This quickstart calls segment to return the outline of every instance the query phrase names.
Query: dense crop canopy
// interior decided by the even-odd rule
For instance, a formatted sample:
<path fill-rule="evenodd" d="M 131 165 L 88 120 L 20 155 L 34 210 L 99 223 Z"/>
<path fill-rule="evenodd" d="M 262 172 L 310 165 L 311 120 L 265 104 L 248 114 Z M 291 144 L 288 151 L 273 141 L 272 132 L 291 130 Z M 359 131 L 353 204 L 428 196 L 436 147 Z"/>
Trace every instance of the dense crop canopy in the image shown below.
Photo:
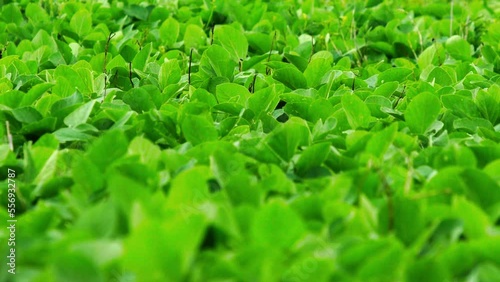
<path fill-rule="evenodd" d="M 245 0 L 111 1 L 40 1 L 1 1 L 0 28 L 0 249 L 3 255 L 0 281 L 139 281 L 282 281 L 286 282 L 315 281 L 498 281 L 500 274 L 500 7 L 499 1 L 461 0 L 413 1 L 391 0 L 324 1 L 320 0 L 254 1 Z"/>

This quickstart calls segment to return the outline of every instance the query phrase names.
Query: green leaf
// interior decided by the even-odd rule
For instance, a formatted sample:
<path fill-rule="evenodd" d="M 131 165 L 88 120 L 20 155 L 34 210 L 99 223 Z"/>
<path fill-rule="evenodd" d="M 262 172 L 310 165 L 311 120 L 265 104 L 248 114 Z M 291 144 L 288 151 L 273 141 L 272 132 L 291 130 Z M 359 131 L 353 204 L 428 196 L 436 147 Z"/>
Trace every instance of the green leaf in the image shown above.
<path fill-rule="evenodd" d="M 454 58 L 458 60 L 469 61 L 471 61 L 472 57 L 471 50 L 471 45 L 464 39 L 461 36 L 455 35 L 447 39 L 446 44 L 446 46 L 445 44 L 446 49 L 450 55 Z"/>
<path fill-rule="evenodd" d="M 76 184 L 80 185 L 84 189 L 87 191 L 88 195 L 97 191 L 103 188 L 105 183 L 104 172 L 99 170 L 99 167 L 87 158 L 82 156 L 75 160 L 72 166 L 72 176 Z"/>
<path fill-rule="evenodd" d="M 371 114 L 369 109 L 365 103 L 355 94 L 344 94 L 341 99 L 343 108 L 345 112 L 350 126 L 355 129 L 362 127 L 367 127 L 371 120 Z"/>
<path fill-rule="evenodd" d="M 288 249 L 301 237 L 304 232 L 304 225 L 299 216 L 295 212 L 282 202 L 274 201 L 259 210 L 255 217 L 251 232 L 253 241 L 256 244 L 272 248 Z"/>
<path fill-rule="evenodd" d="M 164 43 L 167 46 L 172 47 L 177 41 L 178 35 L 179 37 L 180 26 L 177 20 L 172 17 L 169 17 L 168 19 L 163 22 L 159 29 L 159 34 L 161 39 Z"/>
<path fill-rule="evenodd" d="M 477 169 L 470 168 L 472 169 L 466 169 L 460 176 L 464 181 L 468 188 L 469 199 L 471 199 L 478 203 L 482 208 L 488 211 L 496 206 L 500 203 L 500 185 L 496 182 L 488 175 L 484 172 Z"/>
<path fill-rule="evenodd" d="M 198 49 L 206 45 L 207 37 L 205 33 L 202 28 L 197 25 L 192 24 L 188 24 L 190 25 L 187 25 L 184 33 L 184 44 L 186 52 L 189 53 L 191 48 L 192 49 Z"/>
<path fill-rule="evenodd" d="M 439 67 L 435 67 L 429 74 L 427 81 L 436 83 L 442 86 L 451 86 L 453 82 L 452 78 L 449 73 L 444 70 L 443 68 Z"/>
<path fill-rule="evenodd" d="M 19 108 L 12 110 L 12 115 L 19 121 L 23 123 L 33 123 L 38 121 L 42 119 L 42 115 L 34 108 L 30 106 L 26 107 Z"/>
<path fill-rule="evenodd" d="M 248 89 L 243 86 L 233 83 L 223 83 L 216 86 L 216 96 L 219 103 L 227 103 L 225 102 L 233 103 L 237 103 L 241 105 L 245 105 L 250 96 Z"/>
<path fill-rule="evenodd" d="M 116 130 L 111 131 L 107 132 L 96 140 L 88 150 L 87 154 L 90 159 L 101 171 L 105 171 L 111 164 L 121 157 L 127 152 L 128 142 L 123 132 Z"/>
<path fill-rule="evenodd" d="M 141 51 L 137 53 L 132 61 L 132 67 L 140 71 L 145 71 L 148 60 L 152 50 L 152 43 L 151 43 L 144 46 L 143 47 Z"/>
<path fill-rule="evenodd" d="M 304 72 L 304 76 L 306 79 L 308 86 L 314 88 L 326 82 L 323 77 L 330 71 L 333 62 L 333 58 L 330 54 L 330 57 L 322 58 L 323 57 L 312 59 Z"/>
<path fill-rule="evenodd" d="M 321 165 L 328 157 L 330 149 L 330 142 L 321 142 L 323 143 L 318 143 L 308 147 L 300 156 L 295 166 L 298 175 L 303 175 L 312 170 L 313 169 L 318 169 Z"/>
<path fill-rule="evenodd" d="M 92 19 L 91 15 L 87 10 L 83 9 L 75 13 L 71 19 L 70 24 L 71 29 L 78 35 L 80 39 L 84 39 L 82 38 L 89 33 L 92 29 Z"/>
<path fill-rule="evenodd" d="M 459 197 L 458 196 L 453 199 L 452 205 L 456 215 L 463 221 L 464 225 L 464 232 L 467 237 L 471 239 L 477 239 L 487 235 L 487 231 L 491 224 L 488 217 L 481 209 L 481 208 L 466 200 L 463 196 Z"/>
<path fill-rule="evenodd" d="M 409 127 L 411 131 L 417 134 L 424 134 L 427 130 L 436 120 L 441 110 L 441 106 L 439 98 L 432 94 L 427 92 L 425 92 L 418 95 L 412 99 L 408 106 L 404 115 L 407 126 Z"/>
<path fill-rule="evenodd" d="M 276 86 L 272 86 L 259 90 L 254 93 L 248 98 L 246 103 L 247 107 L 255 113 L 257 120 L 260 115 L 265 113 L 269 113 L 275 109 L 280 100 L 277 91 Z"/>
<path fill-rule="evenodd" d="M 307 88 L 307 81 L 303 74 L 296 68 L 294 67 L 284 67 L 286 68 L 281 68 L 274 71 L 273 74 L 273 78 L 282 83 L 289 88 L 293 90 Z"/>
<path fill-rule="evenodd" d="M 210 197 L 210 194 L 207 182 L 211 174 L 208 168 L 204 166 L 198 166 L 182 172 L 172 180 L 171 188 L 168 196 L 167 205 L 180 209 L 187 210 L 190 208 L 198 209 L 208 201 Z"/>
<path fill-rule="evenodd" d="M 370 153 L 379 158 L 382 158 L 388 149 L 395 139 L 398 127 L 398 123 L 394 123 L 384 129 L 380 131 L 375 133 L 369 140 L 366 146 L 366 152 Z"/>
<path fill-rule="evenodd" d="M 217 130 L 215 129 L 214 124 L 205 118 L 201 116 L 187 115 L 183 121 L 181 127 L 184 137 L 194 146 L 205 142 L 217 140 L 218 136 Z"/>
<path fill-rule="evenodd" d="M 171 60 L 167 62 L 166 62 L 161 65 L 158 77 L 158 81 L 160 88 L 160 89 L 164 89 L 169 85 L 178 83 L 180 80 L 182 71 L 177 60 Z"/>
<path fill-rule="evenodd" d="M 139 156 L 142 163 L 147 165 L 156 170 L 157 169 L 157 165 L 160 159 L 161 151 L 159 147 L 154 144 L 149 140 L 141 136 L 136 136 L 130 143 L 128 150 L 128 155 L 135 155 Z"/>
<path fill-rule="evenodd" d="M 98 282 L 105 281 L 100 270 L 91 259 L 79 253 L 73 251 L 65 250 L 61 252 L 56 252 L 55 258 L 51 263 L 55 273 L 55 281 L 73 281 L 77 282 L 94 281 Z"/>
<path fill-rule="evenodd" d="M 479 117 L 480 115 L 478 109 L 474 103 L 471 99 L 467 97 L 454 94 L 450 94 L 441 96 L 441 100 L 444 106 L 448 109 L 452 110 L 455 115 L 459 117 Z"/>
<path fill-rule="evenodd" d="M 232 80 L 236 65 L 236 63 L 230 59 L 229 53 L 223 48 L 218 45 L 212 45 L 204 52 L 201 58 L 200 63 L 200 71 L 204 76 L 209 78 L 220 77 L 225 77 Z"/>
<path fill-rule="evenodd" d="M 379 86 L 374 90 L 373 95 L 378 95 L 383 96 L 387 98 L 391 97 L 392 95 L 397 89 L 399 85 L 400 84 L 396 81 L 391 81 L 393 82 L 389 82 L 382 84 Z"/>
<path fill-rule="evenodd" d="M 299 145 L 309 145 L 309 138 L 310 133 L 307 127 L 302 120 L 293 118 L 295 119 L 291 119 L 286 123 L 278 127 L 271 132 L 264 140 L 269 147 L 280 157 L 285 161 L 289 161 L 293 156 Z"/>
<path fill-rule="evenodd" d="M 412 244 L 418 237 L 423 230 L 425 226 L 425 222 L 420 202 L 413 200 L 408 199 L 401 197 L 396 197 L 394 200 L 394 208 L 393 212 L 394 220 L 394 226 L 396 235 L 404 244 L 408 246 Z"/>
<path fill-rule="evenodd" d="M 232 60 L 238 62 L 246 58 L 248 50 L 248 43 L 246 38 L 242 31 L 227 25 L 217 25 L 214 29 L 214 41 L 220 44 L 229 53 Z"/>
<path fill-rule="evenodd" d="M 130 233 L 127 237 L 124 243 L 124 249 L 123 264 L 126 269 L 133 272 L 137 280 L 168 281 L 179 281 L 184 278 L 197 256 L 198 250 L 203 240 L 207 223 L 202 215 L 194 213 L 189 213 L 190 209 L 186 208 L 175 216 L 171 212 L 160 214 L 157 213 L 145 214 L 144 210 L 149 206 L 141 209 L 139 205 L 134 208 L 134 217 L 144 218 Z M 161 215 L 161 220 L 154 218 Z M 147 261 L 141 258 L 150 257 Z"/>
<path fill-rule="evenodd" d="M 24 21 L 23 18 L 22 14 L 19 9 L 18 5 L 15 3 L 10 3 L 2 5 L 2 11 L 1 16 L 3 20 L 7 23 L 13 23 L 17 25 L 18 26 Z"/>
<path fill-rule="evenodd" d="M 437 282 L 445 281 L 449 280 L 449 275 L 446 269 L 440 261 L 436 259 L 428 258 L 423 258 L 413 261 L 408 267 L 406 271 L 406 278 L 408 282 L 421 282 L 419 281 Z"/>
<path fill-rule="evenodd" d="M 393 68 L 390 68 L 385 71 L 379 75 L 378 80 L 378 84 L 383 84 L 389 82 L 403 82 L 408 79 L 408 77 L 414 72 L 410 69 L 401 67 L 397 67 Z"/>
<path fill-rule="evenodd" d="M 25 14 L 30 20 L 38 24 L 43 23 L 49 22 L 50 20 L 49 16 L 48 16 L 47 12 L 38 5 L 33 3 L 28 3 Z"/>
<path fill-rule="evenodd" d="M 493 124 L 497 124 L 500 117 L 500 90 L 498 86 L 492 85 L 488 91 L 489 92 L 482 91 L 478 91 L 475 98 L 477 107 L 481 114 L 484 118 L 489 120 Z"/>
<path fill-rule="evenodd" d="M 152 98 L 148 92 L 142 88 L 133 88 L 125 93 L 123 96 L 123 102 L 127 103 L 133 110 L 140 113 L 145 112 L 156 107 Z"/>
<path fill-rule="evenodd" d="M 53 133 L 60 143 L 64 143 L 72 141 L 87 141 L 92 140 L 93 136 L 74 128 L 61 128 L 53 132 Z"/>
<path fill-rule="evenodd" d="M 86 123 L 89 117 L 96 102 L 95 100 L 91 100 L 76 109 L 64 118 L 64 123 L 69 127 L 74 127 L 80 124 L 82 124 Z"/>

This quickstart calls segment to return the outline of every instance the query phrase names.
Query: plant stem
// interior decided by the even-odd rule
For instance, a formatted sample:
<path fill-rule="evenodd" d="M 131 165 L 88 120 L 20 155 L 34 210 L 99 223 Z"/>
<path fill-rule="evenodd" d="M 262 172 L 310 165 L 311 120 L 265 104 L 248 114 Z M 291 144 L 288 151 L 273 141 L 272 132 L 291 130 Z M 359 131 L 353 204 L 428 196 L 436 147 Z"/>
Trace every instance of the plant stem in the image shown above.
<path fill-rule="evenodd" d="M 110 41 L 114 36 L 115 35 L 114 33 L 110 33 L 107 40 L 105 47 L 104 57 L 103 66 L 103 70 L 105 82 L 104 89 L 104 98 L 106 97 L 107 85 L 108 80 L 107 73 L 107 68 L 106 70 L 107 62 L 107 58 L 109 47 Z M 104 99 L 103 100 L 104 102 Z"/>
<path fill-rule="evenodd" d="M 9 147 L 11 151 L 14 151 L 13 140 L 10 130 L 10 126 L 9 121 L 6 121 L 6 126 L 7 136 Z"/>
<path fill-rule="evenodd" d="M 132 79 L 132 62 L 129 62 L 129 80 L 133 89 L 134 85 Z"/>
<path fill-rule="evenodd" d="M 276 40 L 276 36 L 277 34 L 275 30 L 274 34 L 270 50 L 269 49 L 269 53 L 268 57 L 267 62 L 269 62 L 271 58 L 271 54 L 274 48 L 274 45 Z M 270 68 L 266 66 L 266 75 L 269 75 L 271 71 L 271 69 Z"/>
<path fill-rule="evenodd" d="M 189 59 L 188 74 L 188 84 L 191 85 L 191 73 L 192 57 L 193 50 L 191 47 L 190 52 Z"/>

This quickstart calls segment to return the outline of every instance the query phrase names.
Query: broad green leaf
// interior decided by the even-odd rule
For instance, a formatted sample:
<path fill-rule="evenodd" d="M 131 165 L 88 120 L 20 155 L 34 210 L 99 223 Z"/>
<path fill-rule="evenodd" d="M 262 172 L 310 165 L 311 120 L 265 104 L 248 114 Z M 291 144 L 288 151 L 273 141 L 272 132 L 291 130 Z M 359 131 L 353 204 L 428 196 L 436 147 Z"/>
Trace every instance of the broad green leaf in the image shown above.
<path fill-rule="evenodd" d="M 185 50 L 188 54 L 189 53 L 191 49 L 198 49 L 203 46 L 206 45 L 207 37 L 205 33 L 202 28 L 197 25 L 192 24 L 188 24 L 186 28 L 184 34 L 184 44 Z"/>
<path fill-rule="evenodd" d="M 150 94 L 145 90 L 142 88 L 133 88 L 125 93 L 123 96 L 123 102 L 127 103 L 132 109 L 133 110 L 140 113 L 147 111 L 153 108 L 155 108 L 155 105 L 153 99 Z"/>
<path fill-rule="evenodd" d="M 454 94 L 449 94 L 441 96 L 441 100 L 444 106 L 448 109 L 452 110 L 454 114 L 460 117 L 479 117 L 480 115 L 477 107 L 471 99 L 467 97 Z"/>
<path fill-rule="evenodd" d="M 107 63 L 106 67 L 108 71 L 112 71 L 116 68 L 128 68 L 128 64 L 120 54 L 117 55 Z"/>
<path fill-rule="evenodd" d="M 304 234 L 304 225 L 300 217 L 295 212 L 282 202 L 278 201 L 275 201 L 261 208 L 256 215 L 251 231 L 253 242 L 259 245 L 263 245 L 270 248 L 288 249 Z"/>
<path fill-rule="evenodd" d="M 367 260 L 364 264 L 360 266 L 360 269 L 358 273 L 358 277 L 363 281 L 369 281 L 367 280 L 378 281 L 388 281 L 395 280 L 397 276 L 393 270 L 398 268 L 402 261 L 403 248 L 398 242 L 390 244 L 378 252 L 374 252 L 372 256 L 368 256 Z"/>
<path fill-rule="evenodd" d="M 373 95 L 378 95 L 383 96 L 387 98 L 391 97 L 398 87 L 399 83 L 396 81 L 391 81 L 393 82 L 389 82 L 382 84 L 375 89 L 373 93 Z"/>
<path fill-rule="evenodd" d="M 382 109 L 391 109 L 392 105 L 391 101 L 383 96 L 373 95 L 369 95 L 365 100 L 366 105 L 367 105 L 370 110 L 371 114 L 375 117 L 382 118 L 387 117 L 387 113 L 383 112 Z"/>
<path fill-rule="evenodd" d="M 127 152 L 128 142 L 123 132 L 118 130 L 114 130 L 107 132 L 96 140 L 88 150 L 87 155 L 90 159 L 101 171 L 105 171 L 111 164 L 121 157 Z"/>
<path fill-rule="evenodd" d="M 132 67 L 140 71 L 145 71 L 148 60 L 152 50 L 152 44 L 148 44 L 143 47 L 141 51 L 137 53 L 132 61 Z"/>
<path fill-rule="evenodd" d="M 72 141 L 88 141 L 92 139 L 93 137 L 92 135 L 85 133 L 77 129 L 73 128 L 61 128 L 53 132 L 53 133 L 60 143 L 64 143 Z"/>
<path fill-rule="evenodd" d="M 388 69 L 379 75 L 378 80 L 378 84 L 384 84 L 390 82 L 403 82 L 408 79 L 408 78 L 413 72 L 411 69 L 399 67 L 395 67 L 397 68 L 392 68 Z"/>
<path fill-rule="evenodd" d="M 413 261 L 408 267 L 406 271 L 406 278 L 408 282 L 418 282 L 422 281 L 437 282 L 445 281 L 449 280 L 449 275 L 447 270 L 439 260 L 431 258 L 424 258 Z"/>
<path fill-rule="evenodd" d="M 233 83 L 225 83 L 217 85 L 216 90 L 216 95 L 218 103 L 224 103 L 228 102 L 233 103 L 237 103 L 241 105 L 245 105 L 250 96 L 248 89 L 243 86 Z"/>
<path fill-rule="evenodd" d="M 303 74 L 297 69 L 294 67 L 284 67 L 286 68 L 281 68 L 274 71 L 273 74 L 273 78 L 282 83 L 289 88 L 293 90 L 298 89 L 307 88 L 307 81 Z"/>
<path fill-rule="evenodd" d="M 50 21 L 50 19 L 46 11 L 40 7 L 40 6 L 34 3 L 28 3 L 27 7 L 26 8 L 26 16 L 32 21 L 37 24 L 46 23 Z"/>
<path fill-rule="evenodd" d="M 12 110 L 12 115 L 19 121 L 23 123 L 33 123 L 38 121 L 42 119 L 42 116 L 39 111 L 38 111 L 34 108 L 30 106 L 26 107 L 19 108 Z"/>
<path fill-rule="evenodd" d="M 71 19 L 70 24 L 71 29 L 78 35 L 80 39 L 84 39 L 82 38 L 89 33 L 92 29 L 92 19 L 91 15 L 87 10 L 83 9 L 75 13 Z"/>
<path fill-rule="evenodd" d="M 242 31 L 227 25 L 217 25 L 214 29 L 214 41 L 220 43 L 223 48 L 229 53 L 232 60 L 238 62 L 246 58 L 248 50 L 248 43 L 246 38 Z"/>
<path fill-rule="evenodd" d="M 458 60 L 469 61 L 472 59 L 471 49 L 471 45 L 464 39 L 458 35 L 454 35 L 447 40 L 445 45 L 446 49 L 450 55 L 454 58 Z"/>
<path fill-rule="evenodd" d="M 166 62 L 161 65 L 160 70 L 158 76 L 158 82 L 160 86 L 160 89 L 163 89 L 169 85 L 173 84 L 178 83 L 181 78 L 182 71 L 177 60 L 171 60 L 167 62 Z"/>
<path fill-rule="evenodd" d="M 218 138 L 218 134 L 215 128 L 213 123 L 201 116 L 187 115 L 183 121 L 181 127 L 184 137 L 194 146 L 204 142 L 213 141 Z"/>
<path fill-rule="evenodd" d="M 276 107 L 280 100 L 277 91 L 276 86 L 271 86 L 266 88 L 265 88 L 255 92 L 248 98 L 246 103 L 247 107 L 255 113 L 257 120 L 260 114 L 272 112 Z"/>
<path fill-rule="evenodd" d="M 137 205 L 133 212 L 146 218 L 132 230 L 124 242 L 125 250 L 123 260 L 123 264 L 127 270 L 133 271 L 135 279 L 142 281 L 144 280 L 161 281 L 179 281 L 183 279 L 188 272 L 195 259 L 204 236 L 207 223 L 203 216 L 195 213 L 189 213 L 190 209 L 186 208 L 184 213 L 173 215 L 171 212 L 162 214 L 161 220 L 154 218 L 161 215 L 156 214 L 141 215 Z M 149 256 L 149 260 L 140 259 Z"/>
<path fill-rule="evenodd" d="M 322 79 L 330 70 L 332 66 L 333 61 L 333 57 L 328 58 L 316 58 L 311 60 L 304 72 L 304 76 L 306 79 L 308 87 L 316 87 L 323 83 L 327 83 Z"/>
<path fill-rule="evenodd" d="M 89 195 L 103 188 L 105 183 L 104 172 L 99 170 L 99 169 L 92 161 L 87 158 L 82 156 L 78 158 L 73 162 L 72 167 L 72 176 L 76 184 L 80 185 Z"/>
<path fill-rule="evenodd" d="M 440 65 L 444 62 L 445 58 L 445 54 L 444 49 L 441 45 L 437 44 L 433 44 L 423 51 L 419 56 L 417 60 L 417 63 L 420 68 L 421 69 L 425 69 L 427 66 L 432 65 Z"/>
<path fill-rule="evenodd" d="M 425 226 L 425 221 L 423 216 L 422 207 L 419 201 L 407 199 L 402 197 L 396 197 L 394 200 L 394 208 L 393 212 L 394 220 L 394 226 L 396 235 L 404 244 L 408 246 L 412 244 L 418 237 L 424 228 Z"/>
<path fill-rule="evenodd" d="M 270 147 L 277 155 L 285 161 L 289 161 L 293 156 L 298 146 L 303 145 L 308 145 L 310 136 L 309 130 L 302 120 L 298 119 L 291 119 L 285 124 L 280 126 L 275 129 L 268 135 L 264 141 L 266 145 Z"/>
<path fill-rule="evenodd" d="M 460 175 L 463 180 L 468 187 L 468 198 L 474 201 L 480 205 L 484 209 L 488 211 L 496 206 L 500 203 L 500 185 L 497 183 L 488 175 L 484 172 L 473 168 L 471 169 L 467 169 Z"/>
<path fill-rule="evenodd" d="M 105 280 L 101 272 L 93 260 L 82 254 L 77 252 L 68 250 L 65 250 L 61 252 L 56 252 L 55 258 L 51 263 L 54 270 L 55 281 L 72 281 L 79 282 L 92 281 L 101 282 Z"/>
<path fill-rule="evenodd" d="M 341 99 L 343 108 L 345 112 L 350 126 L 355 129 L 362 127 L 367 127 L 371 119 L 371 114 L 369 109 L 365 103 L 355 94 L 344 94 Z"/>
<path fill-rule="evenodd" d="M 479 207 L 468 201 L 462 196 L 461 197 L 457 196 L 454 199 L 452 204 L 454 211 L 459 218 L 463 221 L 464 225 L 464 232 L 467 237 L 473 239 L 481 238 L 487 234 L 487 231 L 490 226 L 491 225 L 487 216 Z"/>
<path fill-rule="evenodd" d="M 19 9 L 19 5 L 15 3 L 9 3 L 2 5 L 2 9 L 1 18 L 7 23 L 13 23 L 19 26 L 24 20 L 22 14 Z"/>
<path fill-rule="evenodd" d="M 228 52 L 223 48 L 218 45 L 212 45 L 204 52 L 200 61 L 200 71 L 204 76 L 209 78 L 220 77 L 225 77 L 232 80 L 236 65 L 236 63 L 231 60 Z"/>
<path fill-rule="evenodd" d="M 191 208 L 198 209 L 210 199 L 210 194 L 207 181 L 211 174 L 208 168 L 204 166 L 198 166 L 180 173 L 172 180 L 171 189 L 168 196 L 167 205 L 187 211 Z"/>
<path fill-rule="evenodd" d="M 136 136 L 130 143 L 128 149 L 128 155 L 137 155 L 140 157 L 140 161 L 144 164 L 148 165 L 154 169 L 156 169 L 158 164 L 161 153 L 160 148 L 154 144 L 149 140 L 140 136 Z"/>
<path fill-rule="evenodd" d="M 180 26 L 177 20 L 172 17 L 169 17 L 168 19 L 163 22 L 159 29 L 159 33 L 161 40 L 166 43 L 164 44 L 170 47 L 174 45 L 177 41 L 178 35 L 179 37 Z"/>
<path fill-rule="evenodd" d="M 496 85 L 492 85 L 488 91 L 489 92 L 482 91 L 478 91 L 475 100 L 477 107 L 481 114 L 484 118 L 489 120 L 492 124 L 496 124 L 500 117 L 500 89 Z"/>
<path fill-rule="evenodd" d="M 370 153 L 378 157 L 378 158 L 382 158 L 394 140 L 398 127 L 399 126 L 395 123 L 376 133 L 371 137 L 366 146 L 366 152 Z"/>
<path fill-rule="evenodd" d="M 69 127 L 74 127 L 80 124 L 82 124 L 86 123 L 89 117 L 96 102 L 95 100 L 91 100 L 91 101 L 84 104 L 76 109 L 64 118 L 64 123 Z"/>
<path fill-rule="evenodd" d="M 442 86 L 451 86 L 453 82 L 453 80 L 449 73 L 445 71 L 442 67 L 435 67 L 430 73 L 427 79 L 427 81 L 432 83 L 433 82 L 438 84 Z"/>
<path fill-rule="evenodd" d="M 424 134 L 427 130 L 436 120 L 441 110 L 441 104 L 438 97 L 428 92 L 425 92 L 418 95 L 410 101 L 404 115 L 407 126 L 409 127 L 411 131 L 417 134 Z"/>
<path fill-rule="evenodd" d="M 296 170 L 299 175 L 303 175 L 309 171 L 313 169 L 317 169 L 327 158 L 329 154 L 330 148 L 330 142 L 321 142 L 323 143 L 318 143 L 308 147 L 307 149 L 303 151 L 298 160 L 295 166 Z"/>

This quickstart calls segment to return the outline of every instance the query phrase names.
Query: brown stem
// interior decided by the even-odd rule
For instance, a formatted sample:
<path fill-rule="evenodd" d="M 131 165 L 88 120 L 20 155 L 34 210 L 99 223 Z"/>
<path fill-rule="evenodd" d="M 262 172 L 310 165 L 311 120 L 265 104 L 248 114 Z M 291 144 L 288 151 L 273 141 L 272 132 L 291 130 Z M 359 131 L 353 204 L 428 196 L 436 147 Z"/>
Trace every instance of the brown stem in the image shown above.
<path fill-rule="evenodd" d="M 189 59 L 188 74 L 188 84 L 191 85 L 191 73 L 192 57 L 193 50 L 191 47 L 190 52 Z"/>
<path fill-rule="evenodd" d="M 272 51 L 273 51 L 276 39 L 277 34 L 275 30 L 271 46 L 267 60 L 267 62 L 269 62 L 271 58 Z M 266 75 L 269 75 L 271 71 L 271 69 L 270 68 L 266 66 Z"/>
<path fill-rule="evenodd" d="M 133 89 L 134 85 L 132 79 L 132 62 L 129 62 L 129 80 Z"/>
<path fill-rule="evenodd" d="M 250 93 L 254 93 L 255 89 L 255 85 L 257 74 L 256 72 L 253 77 L 252 83 L 250 84 L 249 91 Z"/>
<path fill-rule="evenodd" d="M 211 38 L 210 45 L 213 45 L 214 37 L 214 30 L 215 26 L 212 26 L 211 29 Z"/>

